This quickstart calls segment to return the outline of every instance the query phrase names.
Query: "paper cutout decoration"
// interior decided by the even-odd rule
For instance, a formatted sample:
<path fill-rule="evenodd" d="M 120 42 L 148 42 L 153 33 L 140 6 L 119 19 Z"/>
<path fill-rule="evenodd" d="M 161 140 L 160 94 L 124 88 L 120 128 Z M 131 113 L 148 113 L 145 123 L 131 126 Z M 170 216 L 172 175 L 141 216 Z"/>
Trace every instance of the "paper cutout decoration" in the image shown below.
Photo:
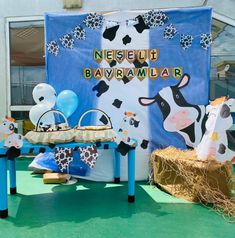
<path fill-rule="evenodd" d="M 14 118 L 10 117 L 5 117 L 0 125 L 0 133 L 4 135 L 5 139 L 4 144 L 5 147 L 9 148 L 13 147 L 16 149 L 20 149 L 23 145 L 23 136 L 19 134 L 15 133 L 15 129 L 19 128 L 18 127 L 18 124 L 16 123 Z"/>
<path fill-rule="evenodd" d="M 152 28 L 164 25 L 164 24 L 168 19 L 168 18 L 164 12 L 160 11 L 150 10 L 152 11 L 149 11 L 142 15 L 143 18 L 145 23 L 148 27 Z"/>
<path fill-rule="evenodd" d="M 165 80 L 167 80 L 169 78 L 170 74 L 170 69 L 166 67 L 162 68 L 160 68 L 160 77 Z"/>
<path fill-rule="evenodd" d="M 168 24 L 164 30 L 164 38 L 169 39 L 173 39 L 176 34 L 177 34 L 177 30 L 174 26 L 173 24 L 169 24 L 169 26 Z"/>
<path fill-rule="evenodd" d="M 235 99 L 228 99 L 225 97 L 221 97 L 211 102 L 206 108 L 207 113 L 209 113 L 208 118 L 205 125 L 206 131 L 200 143 L 196 148 L 196 153 L 199 159 L 204 160 L 213 158 L 220 162 L 224 162 L 232 160 L 235 153 L 228 148 L 228 142 L 226 130 L 227 130 L 231 127 L 233 123 L 233 119 L 231 115 L 231 110 L 235 105 Z"/>
<path fill-rule="evenodd" d="M 115 50 L 115 59 L 120 65 L 122 63 L 125 58 L 125 51 L 123 50 Z"/>
<path fill-rule="evenodd" d="M 97 91 L 97 92 L 96 96 L 99 97 L 109 89 L 109 87 L 106 83 L 105 81 L 101 80 L 99 83 L 92 88 L 92 91 Z"/>
<path fill-rule="evenodd" d="M 118 143 L 117 151 L 123 155 L 126 155 L 131 148 L 137 146 L 138 142 L 135 138 L 131 137 L 131 133 L 129 132 L 133 129 L 131 128 L 136 128 L 139 126 L 140 120 L 139 122 L 136 118 L 136 114 L 132 112 L 125 112 L 122 121 L 120 129 L 118 131 L 117 143 Z"/>
<path fill-rule="evenodd" d="M 69 165 L 73 160 L 73 149 L 71 148 L 64 148 L 56 147 L 55 150 L 55 159 L 56 163 L 58 166 L 61 172 L 67 172 Z"/>
<path fill-rule="evenodd" d="M 114 69 L 110 68 L 104 68 L 104 75 L 106 79 L 111 80 L 114 76 Z"/>
<path fill-rule="evenodd" d="M 83 21 L 85 25 L 89 28 L 93 30 L 101 28 L 103 24 L 104 20 L 104 19 L 103 15 L 95 13 L 91 13 L 83 20 L 85 21 Z"/>
<path fill-rule="evenodd" d="M 206 34 L 202 34 L 200 37 L 200 45 L 203 47 L 201 48 L 208 49 L 212 43 L 212 34 L 210 33 L 204 33 Z"/>
<path fill-rule="evenodd" d="M 115 99 L 112 104 L 114 106 L 117 108 L 120 108 L 122 104 L 122 101 L 118 99 Z"/>
<path fill-rule="evenodd" d="M 94 77 L 98 80 L 100 80 L 103 76 L 103 68 L 94 68 L 93 71 Z"/>
<path fill-rule="evenodd" d="M 136 76 L 141 82 L 147 75 L 147 68 L 140 68 L 136 69 L 137 73 L 136 71 Z"/>
<path fill-rule="evenodd" d="M 131 128 L 138 128 L 140 121 L 136 119 L 136 114 L 132 112 L 124 112 L 124 117 L 123 117 L 121 125 L 118 132 L 119 132 L 119 139 L 127 144 L 128 144 L 131 146 L 136 146 L 137 144 L 137 143 L 136 139 L 131 137 L 131 133 L 129 132 L 133 129 Z"/>
<path fill-rule="evenodd" d="M 155 63 L 158 58 L 159 54 L 159 50 L 157 49 L 149 49 L 148 52 L 148 57 L 150 61 L 154 63 L 154 61 Z"/>
<path fill-rule="evenodd" d="M 183 74 L 183 68 L 181 67 L 176 67 L 172 68 L 172 76 L 176 79 L 178 80 L 181 79 L 181 78 Z"/>
<path fill-rule="evenodd" d="M 140 146 L 141 146 L 142 149 L 147 149 L 149 141 L 144 139 L 143 140 Z"/>
<path fill-rule="evenodd" d="M 85 40 L 86 38 L 86 34 L 85 29 L 82 29 L 84 28 L 80 25 L 79 25 L 77 26 L 76 26 L 72 32 L 74 37 L 77 39 L 81 40 Z"/>
<path fill-rule="evenodd" d="M 135 70 L 135 68 L 126 68 L 125 71 L 125 76 L 128 80 L 128 81 L 132 80 L 135 76 L 136 75 Z"/>
<path fill-rule="evenodd" d="M 157 79 L 158 75 L 158 71 L 157 68 L 148 68 L 148 74 L 150 79 L 153 80 Z"/>
<path fill-rule="evenodd" d="M 109 65 L 111 66 L 109 67 L 114 67 L 116 64 L 117 63 L 116 60 L 112 60 Z"/>
<path fill-rule="evenodd" d="M 122 80 L 124 76 L 124 68 L 115 68 L 115 78 L 118 80 Z"/>
<path fill-rule="evenodd" d="M 71 34 L 66 34 L 60 38 L 61 44 L 62 44 L 64 48 L 71 49 L 73 49 L 74 45 L 74 40 Z"/>
<path fill-rule="evenodd" d="M 183 49 L 187 49 L 191 47 L 193 40 L 194 39 L 193 36 L 189 35 L 182 34 L 180 38 L 180 43 Z"/>
<path fill-rule="evenodd" d="M 125 56 L 126 60 L 130 63 L 133 63 L 136 59 L 135 50 L 129 50 L 125 51 L 126 55 Z"/>
<path fill-rule="evenodd" d="M 57 42 L 55 41 L 51 41 L 47 44 L 46 45 L 47 51 L 51 54 L 55 55 L 56 57 L 58 55 L 59 51 L 59 46 Z"/>
<path fill-rule="evenodd" d="M 137 68 L 148 67 L 148 63 L 146 61 L 142 63 L 137 59 L 136 58 L 133 62 L 133 63 L 136 69 Z"/>
<path fill-rule="evenodd" d="M 114 59 L 114 50 L 104 50 L 104 59 L 109 63 L 111 63 Z"/>
<path fill-rule="evenodd" d="M 86 80 L 90 80 L 92 76 L 92 69 L 90 68 L 83 68 L 83 75 Z"/>
<path fill-rule="evenodd" d="M 171 132 L 176 132 L 180 134 L 184 138 L 185 142 L 188 147 L 196 147 L 200 143 L 202 136 L 204 132 L 204 128 L 203 124 L 205 117 L 205 106 L 201 105 L 196 105 L 188 103 L 180 91 L 189 84 L 190 78 L 189 74 L 184 74 L 176 85 L 164 87 L 153 97 L 139 97 L 139 103 L 144 106 L 148 106 L 156 103 L 160 110 L 162 114 L 163 120 L 163 127 L 166 131 Z"/>
<path fill-rule="evenodd" d="M 91 168 L 93 168 L 94 167 L 96 162 L 98 158 L 98 154 L 97 149 L 95 145 L 90 145 L 92 146 L 83 147 L 79 147 L 78 149 L 80 152 L 80 159 Z"/>
<path fill-rule="evenodd" d="M 102 63 L 101 62 L 103 59 L 103 50 L 94 50 L 93 52 L 93 56 L 94 60 L 98 63 Z"/>
<path fill-rule="evenodd" d="M 145 62 L 148 56 L 148 50 L 137 50 L 137 60 L 142 64 Z"/>

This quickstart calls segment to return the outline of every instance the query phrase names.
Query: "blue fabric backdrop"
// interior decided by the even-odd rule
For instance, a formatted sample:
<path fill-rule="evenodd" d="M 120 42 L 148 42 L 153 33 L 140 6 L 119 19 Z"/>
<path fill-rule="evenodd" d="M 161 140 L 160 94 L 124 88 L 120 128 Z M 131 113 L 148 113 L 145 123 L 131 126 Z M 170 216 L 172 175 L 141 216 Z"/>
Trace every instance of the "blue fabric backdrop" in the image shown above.
<path fill-rule="evenodd" d="M 179 66 L 183 67 L 183 71 L 191 76 L 189 84 L 181 90 L 184 97 L 190 104 L 207 104 L 209 97 L 209 79 L 210 57 L 210 48 L 204 49 L 200 44 L 200 38 L 202 34 L 211 32 L 211 8 L 194 8 L 190 9 L 180 9 L 162 10 L 167 17 L 163 25 L 144 30 L 143 34 L 137 33 L 135 27 L 125 24 L 130 20 L 147 12 L 148 11 L 127 11 L 110 13 L 102 15 L 104 19 L 103 26 L 97 29 L 91 29 L 83 22 L 90 14 L 85 14 L 49 13 L 45 15 L 45 27 L 46 43 L 48 44 L 52 41 L 56 41 L 59 47 L 59 51 L 57 57 L 46 50 L 46 58 L 47 82 L 53 86 L 58 93 L 66 89 L 73 90 L 78 95 L 80 103 L 78 108 L 74 114 L 68 119 L 72 126 L 76 125 L 79 117 L 85 110 L 98 107 L 106 111 L 113 121 L 115 130 L 120 127 L 119 119 L 125 110 L 130 110 L 136 113 L 141 126 L 139 130 L 131 131 L 141 144 L 142 139 L 149 141 L 148 147 L 144 154 L 142 152 L 143 148 L 139 147 L 140 149 L 137 156 L 140 161 L 145 161 L 138 167 L 137 161 L 137 172 L 142 169 L 144 171 L 140 177 L 147 174 L 147 162 L 146 158 L 153 149 L 170 145 L 182 148 L 186 147 L 185 142 L 182 136 L 176 132 L 167 132 L 163 127 L 163 116 L 156 104 L 146 107 L 138 105 L 138 97 L 154 97 L 162 88 L 177 84 L 177 80 L 171 76 L 166 81 L 160 78 L 153 80 L 146 78 L 140 82 L 136 77 L 131 82 L 127 84 L 118 81 L 114 78 L 110 81 L 104 78 L 101 79 L 109 86 L 109 95 L 115 95 L 111 100 L 107 101 L 107 95 L 98 97 L 92 89 L 98 82 L 93 76 L 90 80 L 86 80 L 83 75 L 83 68 L 89 67 L 90 68 L 110 68 L 109 64 L 103 62 L 98 65 L 93 58 L 93 49 L 100 49 L 159 49 L 159 59 L 154 63 L 148 62 L 149 67 L 175 67 Z M 73 49 L 64 48 L 59 38 L 68 33 L 72 35 L 72 30 L 78 25 L 82 26 L 86 33 L 86 40 L 78 40 L 74 38 L 74 45 Z M 116 34 L 115 39 L 111 41 L 106 39 L 102 36 L 106 28 L 113 22 L 117 22 L 120 26 Z M 183 34 L 193 36 L 193 43 L 188 49 L 184 49 L 180 43 L 180 36 Z M 164 30 L 171 22 L 177 30 L 176 35 L 171 39 L 164 38 Z M 118 110 L 112 106 L 113 99 L 122 98 L 123 106 Z M 130 44 L 123 44 L 122 38 L 127 35 L 132 38 Z M 126 62 L 113 67 L 133 67 L 133 64 Z M 86 118 L 86 123 L 94 123 L 95 119 L 91 116 Z"/>

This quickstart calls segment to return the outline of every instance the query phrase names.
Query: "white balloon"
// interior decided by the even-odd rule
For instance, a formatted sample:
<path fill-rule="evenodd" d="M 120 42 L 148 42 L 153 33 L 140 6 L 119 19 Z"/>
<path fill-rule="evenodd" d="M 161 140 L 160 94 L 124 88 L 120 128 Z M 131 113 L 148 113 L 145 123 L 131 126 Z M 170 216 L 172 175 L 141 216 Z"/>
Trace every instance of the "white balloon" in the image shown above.
<path fill-rule="evenodd" d="M 45 83 L 41 83 L 37 85 L 34 88 L 32 93 L 34 101 L 38 104 L 44 104 L 49 106 L 50 108 L 50 109 L 54 107 L 56 102 L 56 92 L 54 88 L 50 85 Z"/>
<path fill-rule="evenodd" d="M 37 104 L 31 108 L 29 113 L 29 117 L 32 123 L 36 126 L 39 120 L 39 119 L 45 112 L 50 110 L 51 108 L 47 105 L 41 104 Z M 50 113 L 44 115 L 40 120 L 40 126 L 52 125 L 55 124 L 55 119 L 53 113 L 48 112 Z"/>

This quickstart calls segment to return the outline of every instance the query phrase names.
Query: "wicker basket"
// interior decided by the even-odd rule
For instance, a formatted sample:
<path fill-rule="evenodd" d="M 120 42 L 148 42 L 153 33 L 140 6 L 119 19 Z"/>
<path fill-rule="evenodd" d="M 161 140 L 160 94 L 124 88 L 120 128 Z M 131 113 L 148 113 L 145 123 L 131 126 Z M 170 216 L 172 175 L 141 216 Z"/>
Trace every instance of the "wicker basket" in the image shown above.
<path fill-rule="evenodd" d="M 74 129 L 74 140 L 77 142 L 94 142 L 101 141 L 99 142 L 110 141 L 114 141 L 116 136 L 116 134 L 113 129 L 112 124 L 112 123 L 109 116 L 103 111 L 98 109 L 92 109 L 84 112 L 79 119 L 78 124 Z M 108 125 L 84 126 L 81 126 L 81 123 L 85 115 L 92 112 L 100 112 L 104 115 L 108 122 Z"/>
<path fill-rule="evenodd" d="M 73 141 L 74 137 L 74 130 L 70 127 L 69 127 L 67 119 L 63 113 L 57 110 L 51 110 L 47 111 L 41 115 L 34 130 L 27 133 L 24 138 L 28 140 L 30 142 L 34 144 L 45 144 L 45 145 L 53 143 L 64 143 Z M 65 122 L 61 124 L 57 125 L 53 125 L 56 127 L 56 126 L 60 129 L 48 131 L 44 131 L 41 127 L 40 129 L 40 123 L 45 116 L 49 114 L 47 113 L 56 113 L 62 116 Z"/>

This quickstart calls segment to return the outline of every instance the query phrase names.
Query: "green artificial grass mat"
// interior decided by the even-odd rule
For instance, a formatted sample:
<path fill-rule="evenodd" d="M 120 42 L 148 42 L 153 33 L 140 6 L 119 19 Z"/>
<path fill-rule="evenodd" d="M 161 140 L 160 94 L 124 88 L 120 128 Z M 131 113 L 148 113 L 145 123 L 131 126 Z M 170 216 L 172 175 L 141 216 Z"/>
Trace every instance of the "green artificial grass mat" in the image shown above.
<path fill-rule="evenodd" d="M 33 175 L 26 169 L 31 160 L 24 158 L 17 161 L 17 195 L 9 195 L 9 217 L 5 219 L 0 219 L 0 237 L 9 238 L 42 238 L 46 237 L 53 238 L 74 238 L 128 238 L 168 237 L 175 238 L 188 237 L 192 238 L 196 237 L 211 238 L 219 237 L 230 238 L 235 238 L 235 224 L 229 223 L 220 215 L 203 206 L 175 198 L 144 182 L 136 182 L 136 199 L 135 203 L 127 203 L 127 183 L 123 183 L 119 184 L 91 182 L 80 179 L 76 185 L 44 185 L 42 179 L 42 175 Z"/>

